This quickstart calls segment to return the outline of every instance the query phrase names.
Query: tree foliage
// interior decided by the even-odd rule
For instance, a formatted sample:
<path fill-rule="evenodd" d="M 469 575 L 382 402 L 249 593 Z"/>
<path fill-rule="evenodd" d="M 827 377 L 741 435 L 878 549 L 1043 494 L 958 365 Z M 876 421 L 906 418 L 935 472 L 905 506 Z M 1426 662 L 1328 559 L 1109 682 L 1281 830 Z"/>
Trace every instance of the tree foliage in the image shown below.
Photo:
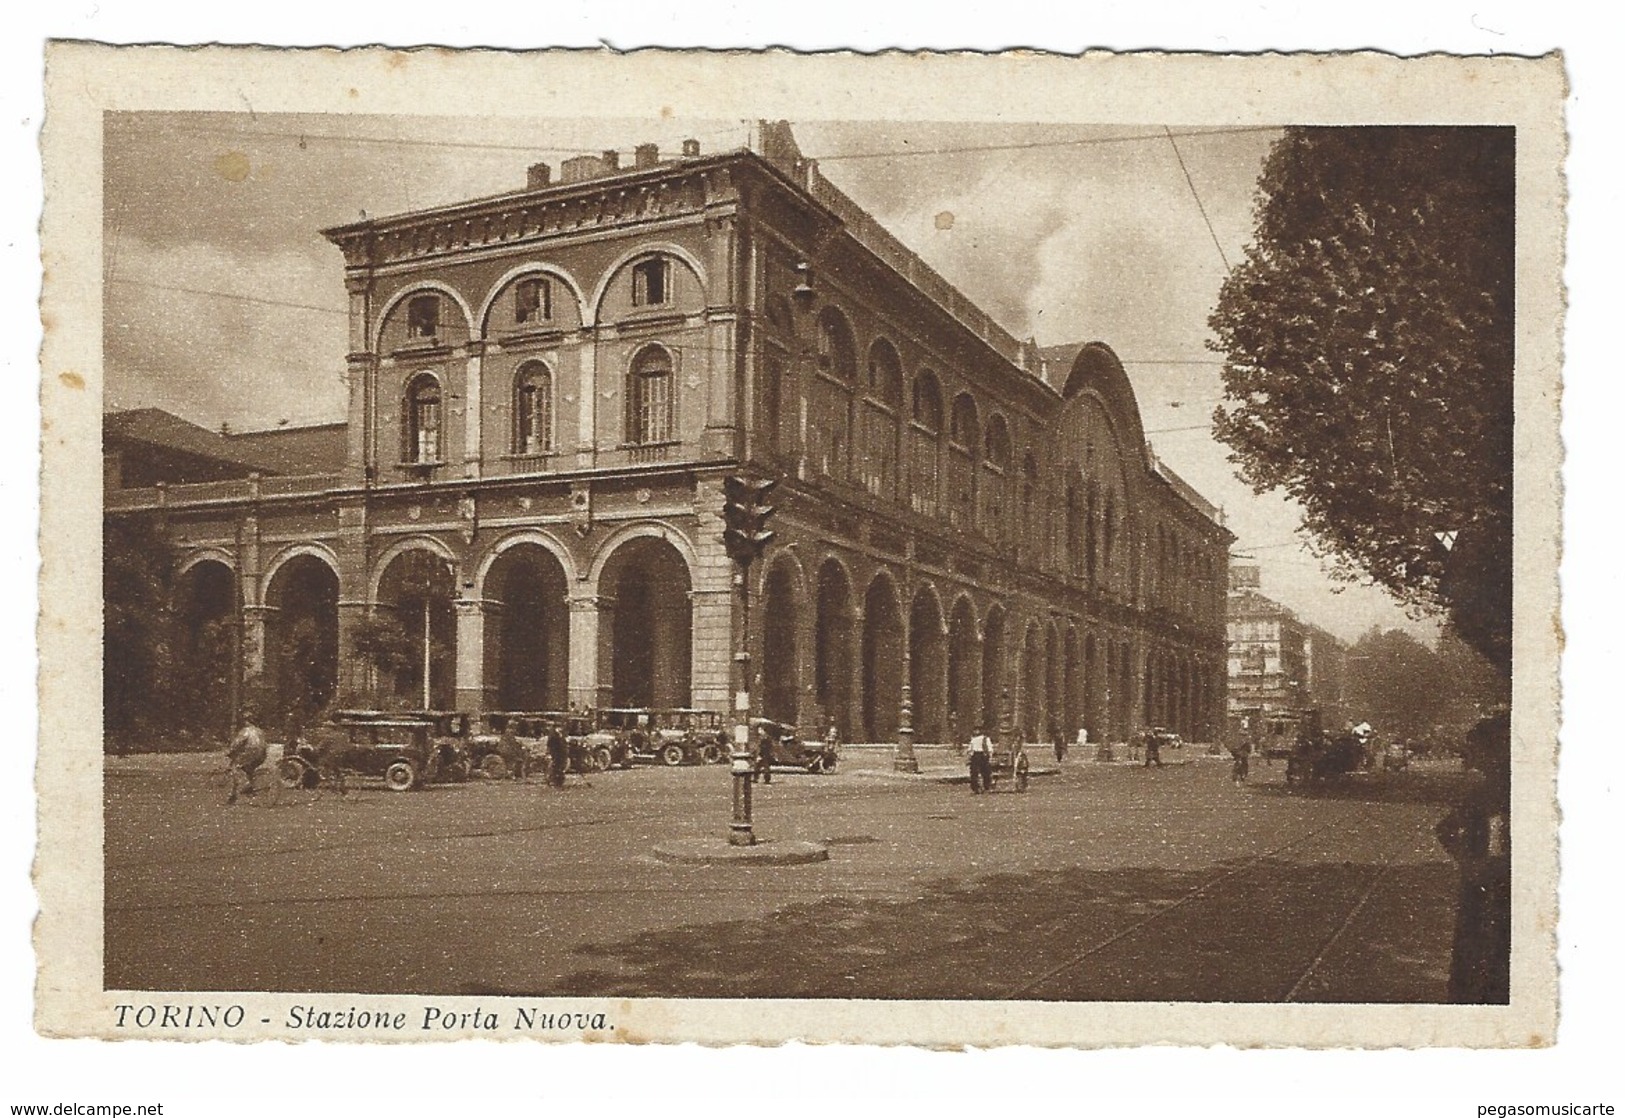
<path fill-rule="evenodd" d="M 1283 490 L 1299 503 L 1318 550 L 1338 560 L 1343 577 L 1371 579 L 1417 610 L 1447 612 L 1458 633 L 1502 672 L 1510 670 L 1514 323 L 1514 133 L 1508 128 L 1453 127 L 1289 128 L 1271 151 L 1258 183 L 1254 241 L 1224 283 L 1211 324 L 1223 356 L 1226 404 L 1215 413 L 1215 432 L 1254 491 Z"/>

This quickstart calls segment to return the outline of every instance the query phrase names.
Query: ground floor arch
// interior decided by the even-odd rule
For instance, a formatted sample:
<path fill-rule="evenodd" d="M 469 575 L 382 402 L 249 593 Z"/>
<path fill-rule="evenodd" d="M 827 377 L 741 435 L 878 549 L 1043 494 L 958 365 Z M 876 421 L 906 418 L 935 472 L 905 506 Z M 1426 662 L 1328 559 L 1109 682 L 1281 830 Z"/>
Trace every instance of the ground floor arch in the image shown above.
<path fill-rule="evenodd" d="M 915 594 L 910 610 L 909 633 L 910 692 L 913 709 L 913 724 L 917 740 L 928 742 L 943 741 L 946 734 L 947 645 L 941 611 L 936 595 L 927 587 L 922 586 Z"/>
<path fill-rule="evenodd" d="M 609 705 L 625 707 L 686 707 L 692 698 L 692 581 L 682 553 L 667 540 L 653 536 L 635 536 L 618 545 L 603 566 L 598 581 L 599 638 L 599 693 L 608 693 Z"/>
<path fill-rule="evenodd" d="M 855 664 L 854 613 L 851 584 L 844 567 L 833 558 L 824 562 L 819 570 L 815 603 L 815 692 L 825 718 L 834 724 L 844 740 L 851 740 L 861 721 L 861 714 L 855 717 L 853 708 Z"/>
<path fill-rule="evenodd" d="M 413 547 L 397 552 L 380 571 L 375 609 L 356 642 L 359 653 L 370 660 L 378 696 L 390 705 L 415 706 L 426 709 L 449 709 L 455 705 L 455 671 L 457 643 L 455 580 L 450 562 L 437 550 L 427 547 Z"/>
<path fill-rule="evenodd" d="M 962 742 L 968 739 L 981 715 L 981 668 L 980 641 L 974 609 L 967 597 L 960 597 L 955 603 L 951 616 L 947 641 L 946 735 L 954 742 Z"/>
<path fill-rule="evenodd" d="M 290 729 L 307 725 L 337 697 L 339 673 L 339 576 L 327 559 L 320 555 L 307 552 L 294 555 L 275 568 L 265 588 L 265 677 L 274 699 L 276 717 L 286 721 Z"/>
<path fill-rule="evenodd" d="M 862 723 L 865 742 L 894 741 L 900 710 L 904 646 L 902 621 L 895 585 L 887 575 L 874 577 L 865 594 L 861 651 L 861 679 L 863 683 Z"/>
<path fill-rule="evenodd" d="M 569 668 L 571 655 L 567 574 L 553 551 L 535 542 L 521 542 L 505 548 L 492 562 L 484 580 L 486 661 L 491 676 L 486 685 L 495 709 L 514 711 L 563 709 L 568 703 Z"/>
<path fill-rule="evenodd" d="M 800 702 L 802 684 L 800 652 L 801 613 L 797 569 L 792 561 L 785 559 L 772 564 L 764 581 L 761 599 L 761 620 L 762 648 L 760 670 L 763 715 L 793 725 L 798 724 L 801 715 Z"/>

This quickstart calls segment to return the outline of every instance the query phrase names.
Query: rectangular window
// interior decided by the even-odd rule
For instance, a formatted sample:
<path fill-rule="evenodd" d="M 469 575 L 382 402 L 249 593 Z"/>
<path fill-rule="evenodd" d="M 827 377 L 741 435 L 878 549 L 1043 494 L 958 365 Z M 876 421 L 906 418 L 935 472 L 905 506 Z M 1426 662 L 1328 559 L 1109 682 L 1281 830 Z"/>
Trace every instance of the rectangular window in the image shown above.
<path fill-rule="evenodd" d="M 550 320 L 552 316 L 550 282 L 544 279 L 532 278 L 521 280 L 517 285 L 515 294 L 516 302 L 515 321 L 521 324 L 534 323 Z"/>
<path fill-rule="evenodd" d="M 439 301 L 438 296 L 429 295 L 414 297 L 409 301 L 407 319 L 407 331 L 409 338 L 418 339 L 434 338 L 438 335 Z"/>
<path fill-rule="evenodd" d="M 672 415 L 670 388 L 670 375 L 649 375 L 639 377 L 637 383 L 638 392 L 634 412 L 634 442 L 645 445 L 666 442 L 671 439 Z"/>
<path fill-rule="evenodd" d="M 438 399 L 431 401 L 421 401 L 416 405 L 415 428 L 416 438 L 415 461 L 422 463 L 438 462 L 440 458 L 440 407 Z"/>
<path fill-rule="evenodd" d="M 668 298 L 668 282 L 667 261 L 661 258 L 656 258 L 637 263 L 633 269 L 633 306 L 648 306 L 664 304 Z"/>

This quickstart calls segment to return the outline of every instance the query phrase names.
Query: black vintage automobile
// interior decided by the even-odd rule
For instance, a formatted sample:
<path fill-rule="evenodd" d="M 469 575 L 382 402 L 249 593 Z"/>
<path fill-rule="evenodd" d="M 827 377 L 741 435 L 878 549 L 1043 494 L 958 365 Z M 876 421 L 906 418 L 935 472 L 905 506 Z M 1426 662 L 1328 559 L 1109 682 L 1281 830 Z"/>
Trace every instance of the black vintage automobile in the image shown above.
<path fill-rule="evenodd" d="M 504 754 L 502 742 L 505 732 L 511 725 L 515 742 L 523 752 L 525 768 L 538 772 L 545 771 L 547 763 L 546 738 L 555 726 L 564 736 L 567 753 L 566 771 L 581 774 L 601 771 L 624 762 L 621 753 L 611 742 L 598 740 L 593 714 L 587 711 L 545 712 L 494 712 L 485 716 L 487 731 L 476 739 L 474 753 L 476 770 L 488 778 L 502 778 L 512 774 L 516 758 Z"/>
<path fill-rule="evenodd" d="M 1333 735 L 1322 732 L 1300 735 L 1288 756 L 1285 778 L 1288 785 L 1318 784 L 1338 779 L 1357 770 L 1364 759 L 1364 745 L 1356 734 L 1350 733 Z"/>
<path fill-rule="evenodd" d="M 391 791 L 405 791 L 420 788 L 436 775 L 440 751 L 435 735 L 437 723 L 424 717 L 369 711 L 341 711 L 303 737 L 292 752 L 279 760 L 276 771 L 279 783 L 286 788 L 314 788 L 325 782 L 342 785 L 346 777 L 380 778 Z"/>
<path fill-rule="evenodd" d="M 838 760 L 838 749 L 834 744 L 818 740 L 808 741 L 800 737 L 793 727 L 777 721 L 763 718 L 753 718 L 750 722 L 753 747 L 765 736 L 773 741 L 772 767 L 794 767 L 815 774 L 834 773 Z"/>
<path fill-rule="evenodd" d="M 613 764 L 629 764 L 635 761 L 651 762 L 670 766 L 719 762 L 728 756 L 728 735 L 718 712 L 689 708 L 613 708 L 598 712 L 598 731 L 589 738 L 594 748 L 614 750 Z"/>

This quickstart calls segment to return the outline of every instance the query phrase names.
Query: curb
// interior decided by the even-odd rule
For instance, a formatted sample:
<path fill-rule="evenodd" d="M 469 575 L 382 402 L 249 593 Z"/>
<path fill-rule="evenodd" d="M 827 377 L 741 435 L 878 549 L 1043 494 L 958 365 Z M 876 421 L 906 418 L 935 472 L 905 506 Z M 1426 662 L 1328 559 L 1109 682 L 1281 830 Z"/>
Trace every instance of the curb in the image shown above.
<path fill-rule="evenodd" d="M 829 856 L 827 844 L 807 841 L 760 841 L 751 846 L 731 846 L 723 839 L 692 839 L 663 843 L 654 847 L 654 856 L 664 862 L 688 865 L 757 865 L 782 866 L 827 861 Z"/>

